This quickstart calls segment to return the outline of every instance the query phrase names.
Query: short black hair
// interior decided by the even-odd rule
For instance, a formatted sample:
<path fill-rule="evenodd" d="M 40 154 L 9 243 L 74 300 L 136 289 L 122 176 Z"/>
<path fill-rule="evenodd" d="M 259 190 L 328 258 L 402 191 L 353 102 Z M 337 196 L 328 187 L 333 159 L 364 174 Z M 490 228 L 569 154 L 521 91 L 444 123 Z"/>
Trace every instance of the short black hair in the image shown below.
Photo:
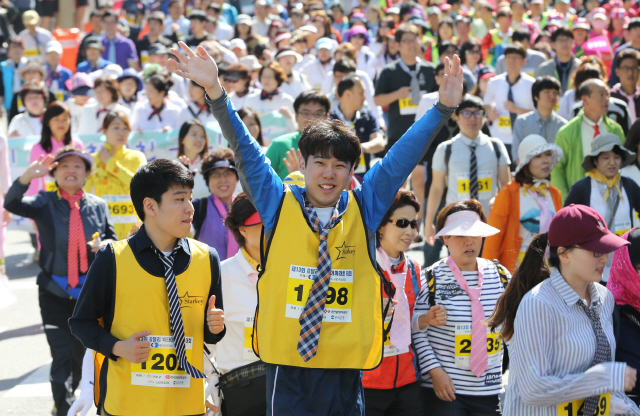
<path fill-rule="evenodd" d="M 512 36 L 512 42 L 522 42 L 527 41 L 529 42 L 531 38 L 531 34 L 529 30 L 525 28 L 522 28 L 515 31 Z"/>
<path fill-rule="evenodd" d="M 572 31 L 572 30 L 569 29 L 564 27 L 561 27 L 557 29 L 551 34 L 551 42 L 556 42 L 558 37 L 562 36 L 565 37 L 569 38 L 574 39 L 574 35 Z"/>
<path fill-rule="evenodd" d="M 342 97 L 343 93 L 349 90 L 353 89 L 357 82 L 362 82 L 362 78 L 358 75 L 353 73 L 344 77 L 339 83 L 336 88 L 336 93 L 338 97 Z"/>
<path fill-rule="evenodd" d="M 435 74 L 437 75 L 439 71 L 444 70 L 444 64 L 445 63 L 441 62 L 436 66 L 435 70 Z"/>
<path fill-rule="evenodd" d="M 99 10 L 92 10 L 89 17 L 90 19 L 96 17 L 102 18 L 103 16 L 103 12 Z"/>
<path fill-rule="evenodd" d="M 504 50 L 503 54 L 505 57 L 510 54 L 516 54 L 520 55 L 523 59 L 526 59 L 526 52 L 522 46 L 521 45 L 513 44 L 508 44 Z"/>
<path fill-rule="evenodd" d="M 316 103 L 324 107 L 326 113 L 329 113 L 331 106 L 329 99 L 325 96 L 322 92 L 314 90 L 308 90 L 299 94 L 296 98 L 293 104 L 294 111 L 297 115 L 299 109 L 301 105 L 309 103 Z"/>
<path fill-rule="evenodd" d="M 118 16 L 115 12 L 111 10 L 106 10 L 102 15 L 102 21 L 104 21 L 110 17 L 115 17 L 116 19 L 116 23 L 118 20 Z"/>
<path fill-rule="evenodd" d="M 188 16 L 188 20 L 196 19 L 202 21 L 202 22 L 206 21 L 206 18 L 207 16 L 205 12 L 201 10 L 193 10 Z"/>
<path fill-rule="evenodd" d="M 469 108 L 477 108 L 484 111 L 484 105 L 482 99 L 476 96 L 470 95 L 465 95 L 460 102 L 458 106 L 455 111 L 455 114 L 458 115 L 460 114 L 462 110 Z"/>
<path fill-rule="evenodd" d="M 395 41 L 397 42 L 401 42 L 402 38 L 405 33 L 410 33 L 419 36 L 419 31 L 417 26 L 413 24 L 407 23 L 403 23 L 397 27 L 395 34 Z M 403 3 L 403 6 L 407 4 L 408 3 Z"/>
<path fill-rule="evenodd" d="M 141 221 L 145 220 L 144 207 L 143 202 L 145 198 L 152 198 L 160 205 L 162 201 L 162 195 L 167 192 L 170 188 L 179 186 L 193 189 L 194 185 L 194 181 L 192 173 L 181 163 L 178 161 L 160 158 L 148 163 L 139 168 L 131 180 L 130 189 L 130 196 L 135 209 Z"/>
<path fill-rule="evenodd" d="M 628 30 L 630 30 L 634 28 L 639 28 L 640 26 L 640 18 L 638 17 L 636 17 L 631 19 L 628 25 Z"/>
<path fill-rule="evenodd" d="M 532 87 L 532 95 L 534 102 L 535 107 L 537 108 L 537 98 L 539 98 L 539 95 L 542 90 L 555 90 L 560 93 L 561 89 L 561 85 L 557 78 L 549 76 L 543 76 L 541 77 L 537 77 Z"/>
<path fill-rule="evenodd" d="M 333 70 L 334 74 L 335 72 L 348 73 L 355 72 L 356 68 L 355 62 L 349 58 L 345 58 L 343 57 L 334 64 Z"/>
<path fill-rule="evenodd" d="M 620 68 L 623 61 L 623 60 L 628 59 L 632 59 L 636 61 L 636 65 L 640 65 L 640 55 L 635 49 L 631 48 L 627 48 L 619 52 L 617 56 L 616 63 L 616 68 Z"/>
<path fill-rule="evenodd" d="M 361 149 L 360 142 L 352 128 L 339 120 L 327 119 L 323 119 L 309 123 L 302 133 L 298 145 L 301 154 L 306 163 L 308 160 L 309 156 L 318 156 L 329 159 L 333 157 L 343 162 L 350 163 L 352 167 L 356 167 L 361 154 Z"/>
<path fill-rule="evenodd" d="M 448 40 L 444 40 L 439 46 L 438 44 L 438 49 L 439 55 L 444 55 L 444 54 L 448 48 L 453 47 L 455 48 L 456 52 L 453 53 L 458 53 L 458 48 L 456 44 L 453 42 Z"/>

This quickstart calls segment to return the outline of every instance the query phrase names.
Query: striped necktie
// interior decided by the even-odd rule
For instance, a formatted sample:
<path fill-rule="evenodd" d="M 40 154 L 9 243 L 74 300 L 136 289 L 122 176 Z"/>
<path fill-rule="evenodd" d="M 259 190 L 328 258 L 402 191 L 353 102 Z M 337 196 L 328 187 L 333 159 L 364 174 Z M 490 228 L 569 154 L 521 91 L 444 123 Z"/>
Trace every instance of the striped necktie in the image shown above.
<path fill-rule="evenodd" d="M 508 90 L 508 100 L 514 103 L 515 105 L 514 97 L 512 89 L 512 87 L 518 83 L 521 78 L 521 75 L 518 75 L 518 76 L 514 83 L 509 82 L 508 76 L 506 79 L 509 87 Z M 513 128 L 513 126 L 518 115 L 518 114 L 509 112 L 509 114 L 511 122 L 511 128 Z"/>
<path fill-rule="evenodd" d="M 191 365 L 187 360 L 185 348 L 185 338 L 183 322 L 181 314 L 180 303 L 176 283 L 175 273 L 173 269 L 173 265 L 178 246 L 175 247 L 170 256 L 166 256 L 156 248 L 156 254 L 160 257 L 165 269 L 165 278 L 170 309 L 170 325 L 177 357 L 180 365 L 191 377 L 196 379 L 205 378 L 207 376 Z"/>
<path fill-rule="evenodd" d="M 594 307 L 590 308 L 581 300 L 578 303 L 582 308 L 590 319 L 596 336 L 597 344 L 596 352 L 591 364 L 591 367 L 604 362 L 608 362 L 612 361 L 611 348 L 602 326 L 599 315 L 598 306 L 594 304 Z M 599 396 L 592 396 L 585 399 L 583 414 L 586 415 L 593 415 L 599 403 Z"/>
<path fill-rule="evenodd" d="M 330 281 L 332 264 L 328 247 L 328 236 L 331 229 L 340 222 L 341 218 L 338 213 L 338 202 L 333 210 L 332 216 L 327 225 L 323 225 L 320 221 L 314 208 L 305 196 L 305 211 L 314 232 L 319 232 L 319 237 L 318 264 L 312 287 L 308 298 L 304 308 L 299 318 L 301 329 L 297 350 L 305 362 L 308 361 L 316 355 L 320 334 L 321 326 L 324 314 L 324 309 Z"/>
<path fill-rule="evenodd" d="M 476 146 L 475 140 L 470 144 L 470 184 L 469 182 L 470 197 L 474 199 L 478 199 L 478 190 L 477 169 Z"/>

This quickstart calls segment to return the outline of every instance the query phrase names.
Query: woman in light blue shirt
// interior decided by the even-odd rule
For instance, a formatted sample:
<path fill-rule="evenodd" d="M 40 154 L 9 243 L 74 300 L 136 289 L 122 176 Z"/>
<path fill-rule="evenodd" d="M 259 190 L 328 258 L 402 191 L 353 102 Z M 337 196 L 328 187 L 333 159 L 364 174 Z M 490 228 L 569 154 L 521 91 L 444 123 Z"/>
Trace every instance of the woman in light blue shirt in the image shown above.
<path fill-rule="evenodd" d="M 530 245 L 520 266 L 497 305 L 496 310 L 489 323 L 490 328 L 501 328 L 501 335 L 508 344 L 510 359 L 510 375 L 503 412 L 504 416 L 520 415 L 535 416 L 619 415 L 626 414 L 640 415 L 638 408 L 623 392 L 632 390 L 636 383 L 636 370 L 615 360 L 616 342 L 614 336 L 612 317 L 614 302 L 612 294 L 599 283 L 610 253 L 629 243 L 609 231 L 602 216 L 590 207 L 579 205 L 571 205 L 558 211 L 551 222 L 548 234 L 538 235 Z M 550 254 L 549 259 L 550 271 L 544 259 L 545 249 L 548 245 Z"/>

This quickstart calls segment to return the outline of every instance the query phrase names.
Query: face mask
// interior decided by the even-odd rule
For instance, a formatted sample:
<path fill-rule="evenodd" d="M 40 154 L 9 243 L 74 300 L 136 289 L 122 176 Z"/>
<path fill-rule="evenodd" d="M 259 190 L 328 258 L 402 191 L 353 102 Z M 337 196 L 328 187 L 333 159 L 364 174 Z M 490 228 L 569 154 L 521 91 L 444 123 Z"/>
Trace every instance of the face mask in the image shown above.
<path fill-rule="evenodd" d="M 592 25 L 595 30 L 601 30 L 605 28 L 606 26 L 606 21 L 605 21 L 598 19 L 593 22 Z"/>

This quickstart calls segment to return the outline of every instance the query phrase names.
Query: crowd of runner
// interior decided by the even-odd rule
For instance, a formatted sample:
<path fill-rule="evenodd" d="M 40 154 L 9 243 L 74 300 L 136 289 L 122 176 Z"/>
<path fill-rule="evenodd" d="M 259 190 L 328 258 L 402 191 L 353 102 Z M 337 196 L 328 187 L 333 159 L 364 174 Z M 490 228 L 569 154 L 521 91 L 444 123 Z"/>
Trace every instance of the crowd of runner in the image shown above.
<path fill-rule="evenodd" d="M 6 118 L 7 132 L 0 136 L 0 292 L 0 301 L 10 298 L 3 256 L 13 216 L 29 219 L 42 321 L 53 360 L 50 377 L 55 416 L 86 414 L 94 403 L 101 415 L 374 415 L 517 416 L 640 415 L 636 368 L 640 367 L 640 49 L 640 7 L 637 1 L 561 0 L 420 0 L 416 1 L 318 0 L 179 0 L 147 1 L 75 0 L 75 24 L 82 34 L 71 42 L 55 25 L 60 13 L 58 1 L 0 1 L 0 116 Z M 176 151 L 172 158 L 157 158 L 128 144 L 131 135 L 174 131 Z M 18 168 L 11 151 L 28 145 L 28 167 Z M 86 137 L 102 134 L 102 147 L 87 153 Z M 422 263 L 408 255 L 415 248 L 423 250 Z M 220 131 L 225 144 L 214 141 L 210 131 Z"/>

